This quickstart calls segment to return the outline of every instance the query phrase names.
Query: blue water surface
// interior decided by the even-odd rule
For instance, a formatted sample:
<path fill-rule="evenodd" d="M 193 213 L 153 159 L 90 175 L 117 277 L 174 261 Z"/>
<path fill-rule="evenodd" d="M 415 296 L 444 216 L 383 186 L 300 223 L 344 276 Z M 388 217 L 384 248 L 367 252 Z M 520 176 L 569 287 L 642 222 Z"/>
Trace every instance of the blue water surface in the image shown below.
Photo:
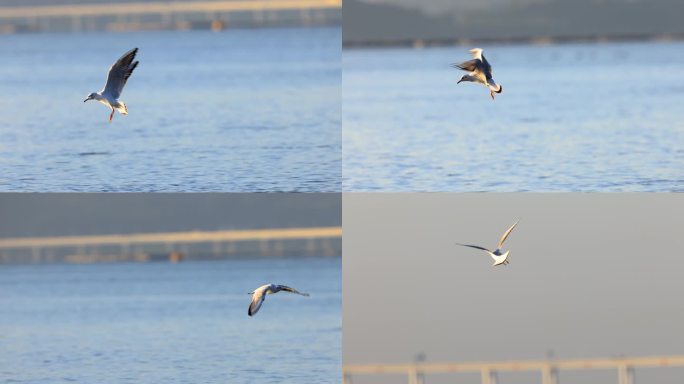
<path fill-rule="evenodd" d="M 636 43 L 618 43 L 539 45 L 484 45 L 484 54 L 493 67 L 495 80 L 503 85 L 503 92 L 492 101 L 486 88 L 472 83 L 455 84 L 465 72 L 449 67 L 451 63 L 469 60 L 468 47 L 368 49 L 352 49 L 343 51 L 343 190 L 348 191 L 388 190 L 395 191 L 684 191 L 684 42 L 640 42 Z"/>
<path fill-rule="evenodd" d="M 0 176 L 0 191 L 338 191 L 341 187 L 340 87 L 341 71 L 340 28 L 287 29 L 232 30 L 216 33 L 205 31 L 177 31 L 110 33 L 105 32 L 8 35 L 0 37 Z M 125 52 L 138 46 L 140 64 L 131 77 L 121 97 L 128 107 L 129 116 L 115 115 L 113 123 L 108 123 L 109 109 L 96 102 L 82 103 L 87 95 L 103 87 L 109 66 Z"/>
<path fill-rule="evenodd" d="M 1 266 L 0 272 L 0 382 L 7 383 L 295 383 L 340 383 L 341 376 L 341 258 L 303 258 L 299 259 L 265 259 L 171 263 Z M 255 317 L 248 317 L 247 310 L 251 297 L 246 293 L 267 282 L 286 284 L 310 293 L 310 297 L 281 293 L 269 297 Z"/>

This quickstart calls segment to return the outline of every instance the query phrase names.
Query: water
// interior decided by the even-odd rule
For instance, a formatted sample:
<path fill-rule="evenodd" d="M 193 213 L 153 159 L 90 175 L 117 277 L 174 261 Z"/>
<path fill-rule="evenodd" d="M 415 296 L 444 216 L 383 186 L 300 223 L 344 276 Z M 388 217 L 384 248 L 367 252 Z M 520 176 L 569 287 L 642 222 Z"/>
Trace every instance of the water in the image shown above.
<path fill-rule="evenodd" d="M 8 266 L 0 269 L 0 383 L 53 383 L 57 382 L 102 383 L 339 383 L 341 379 L 341 261 L 336 259 L 272 259 L 206 262 L 129 264 Z M 251 318 L 246 315 L 251 296 L 245 293 L 267 282 L 280 282 L 311 293 L 310 297 L 279 293 L 268 298 L 257 315 Z"/>
<path fill-rule="evenodd" d="M 336 191 L 341 190 L 340 71 L 340 28 L 335 28 L 235 30 L 217 33 L 209 31 L 10 35 L 0 38 L 0 151 L 0 191 Z M 108 123 L 109 109 L 96 102 L 82 103 L 88 93 L 102 89 L 109 65 L 131 47 L 139 47 L 139 65 L 120 97 L 128 106 L 129 116 L 115 115 L 113 123 Z"/>
<path fill-rule="evenodd" d="M 646 43 L 569 44 L 546 46 L 522 45 L 485 46 L 485 55 L 493 66 L 495 79 L 503 85 L 503 92 L 492 102 L 487 90 L 476 84 L 455 84 L 464 72 L 449 67 L 450 63 L 469 59 L 468 47 L 413 49 L 377 49 L 345 50 L 343 54 L 343 190 L 450 191 L 684 191 L 684 42 Z"/>

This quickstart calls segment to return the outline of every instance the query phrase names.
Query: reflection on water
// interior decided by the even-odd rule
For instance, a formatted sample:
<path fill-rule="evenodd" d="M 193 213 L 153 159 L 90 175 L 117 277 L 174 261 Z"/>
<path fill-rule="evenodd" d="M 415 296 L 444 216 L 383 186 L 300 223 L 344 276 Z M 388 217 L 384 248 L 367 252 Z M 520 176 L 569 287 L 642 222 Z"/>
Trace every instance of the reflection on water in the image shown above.
<path fill-rule="evenodd" d="M 313 28 L 309 29 L 233 30 L 219 33 L 203 32 L 158 32 L 12 35 L 0 38 L 0 106 L 4 112 L 0 116 L 0 190 L 43 191 L 339 191 L 341 187 L 340 88 L 340 28 Z M 128 104 L 129 116 L 116 115 L 112 124 L 107 123 L 109 109 L 97 103 L 83 103 L 84 96 L 103 87 L 108 66 L 123 53 L 134 46 L 139 48 L 140 63 L 120 98 Z"/>
<path fill-rule="evenodd" d="M 684 190 L 684 116 L 681 106 L 684 101 L 684 43 L 658 43 L 571 44 L 551 46 L 514 45 L 482 47 L 494 70 L 494 77 L 505 89 L 493 102 L 485 88 L 472 84 L 456 84 L 463 72 L 451 68 L 448 64 L 469 59 L 466 47 L 415 49 L 369 49 L 344 51 L 343 78 L 343 186 L 345 190 L 515 191 L 661 191 Z M 658 62 L 657 76 L 650 63 Z"/>
<path fill-rule="evenodd" d="M 0 376 L 2 382 L 31 383 L 49 383 L 69 381 L 80 383 L 315 383 L 339 383 L 341 379 L 341 266 L 339 258 L 331 259 L 273 259 L 179 263 L 10 266 L 0 268 Z M 311 293 L 310 297 L 282 294 L 270 296 L 256 316 L 248 318 L 249 291 L 267 282 L 277 282 L 291 285 Z"/>

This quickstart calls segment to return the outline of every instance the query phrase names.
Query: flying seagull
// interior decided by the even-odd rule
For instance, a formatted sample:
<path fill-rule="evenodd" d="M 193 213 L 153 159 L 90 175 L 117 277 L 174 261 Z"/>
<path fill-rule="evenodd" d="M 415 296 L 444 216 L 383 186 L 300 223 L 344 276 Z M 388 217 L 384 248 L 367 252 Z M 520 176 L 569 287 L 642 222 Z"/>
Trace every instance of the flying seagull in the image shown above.
<path fill-rule="evenodd" d="M 251 316 L 255 315 L 259 310 L 265 299 L 265 295 L 272 294 L 282 291 L 290 292 L 304 296 L 309 296 L 309 294 L 300 292 L 293 288 L 284 285 L 268 284 L 259 287 L 248 294 L 252 294 L 252 301 L 249 307 L 248 311 L 248 315 Z"/>
<path fill-rule="evenodd" d="M 501 249 L 504 242 L 518 223 L 519 221 L 518 219 L 501 237 L 495 251 L 491 251 L 486 248 L 475 245 L 464 244 L 456 243 L 459 245 L 473 248 L 482 250 L 486 252 L 495 260 L 493 266 L 503 265 L 507 265 L 509 263 L 507 259 L 509 254 L 510 250 L 502 253 Z"/>
<path fill-rule="evenodd" d="M 127 81 L 138 64 L 138 61 L 133 61 L 139 48 L 134 48 L 126 53 L 120 58 L 110 67 L 107 80 L 104 89 L 99 92 L 90 93 L 84 101 L 92 100 L 96 100 L 112 109 L 111 113 L 109 117 L 109 122 L 111 123 L 115 110 L 124 115 L 128 114 L 126 106 L 124 102 L 118 100 Z"/>
<path fill-rule="evenodd" d="M 494 93 L 502 93 L 502 86 L 494 81 L 492 75 L 492 67 L 482 54 L 483 50 L 480 48 L 474 48 L 469 51 L 474 58 L 459 64 L 452 64 L 453 67 L 469 72 L 460 79 L 457 84 L 464 81 L 479 83 L 490 89 L 490 95 L 493 100 L 495 99 Z"/>

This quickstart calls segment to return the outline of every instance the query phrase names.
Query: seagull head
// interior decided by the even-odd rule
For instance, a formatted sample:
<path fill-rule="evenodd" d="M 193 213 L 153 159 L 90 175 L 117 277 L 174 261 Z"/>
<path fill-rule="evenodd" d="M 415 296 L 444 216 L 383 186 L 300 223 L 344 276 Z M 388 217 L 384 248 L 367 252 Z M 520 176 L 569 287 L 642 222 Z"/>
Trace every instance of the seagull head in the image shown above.
<path fill-rule="evenodd" d="M 87 102 L 88 101 L 96 98 L 96 93 L 90 93 L 84 101 L 85 102 Z"/>
<path fill-rule="evenodd" d="M 468 82 L 476 82 L 476 78 L 468 74 L 465 75 L 463 75 L 459 81 L 456 83 L 458 84 L 461 82 L 465 81 Z"/>

